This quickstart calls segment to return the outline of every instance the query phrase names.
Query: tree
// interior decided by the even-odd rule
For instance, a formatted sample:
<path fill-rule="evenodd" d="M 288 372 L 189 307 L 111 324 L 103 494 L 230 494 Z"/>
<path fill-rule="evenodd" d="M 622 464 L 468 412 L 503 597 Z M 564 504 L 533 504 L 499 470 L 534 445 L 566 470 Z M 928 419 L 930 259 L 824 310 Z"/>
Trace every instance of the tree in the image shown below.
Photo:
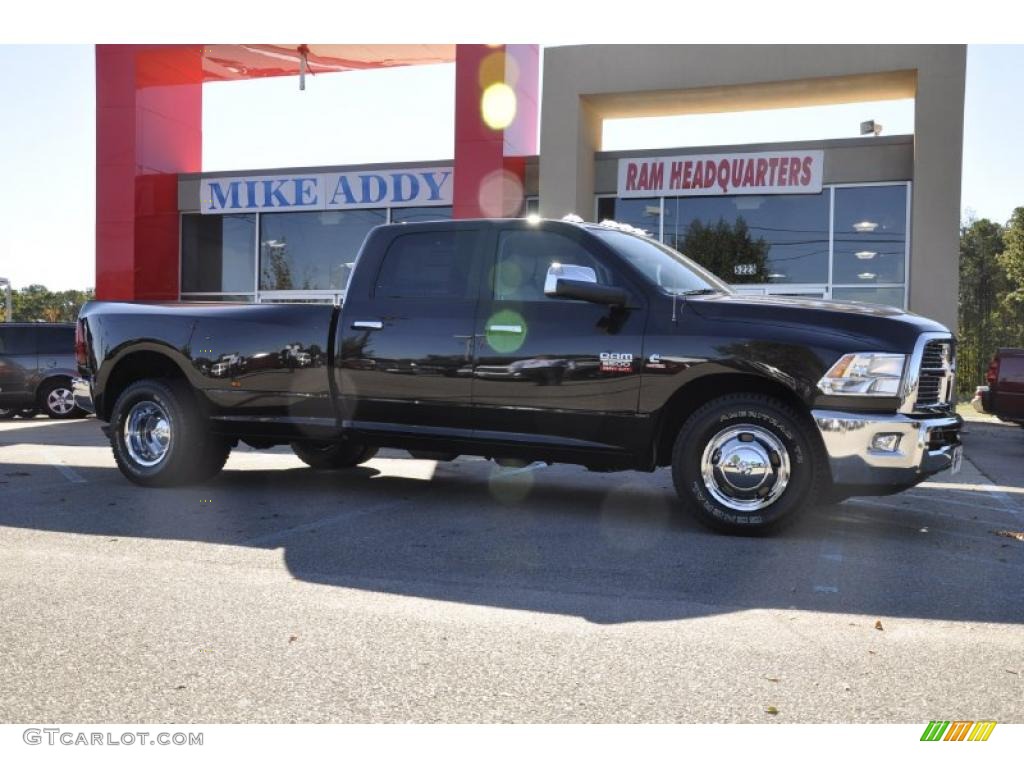
<path fill-rule="evenodd" d="M 724 280 L 731 283 L 768 283 L 768 270 L 767 257 L 769 246 L 764 238 L 754 239 L 744 218 L 739 216 L 732 224 L 721 217 L 716 224 L 708 225 L 698 219 L 692 221 L 679 244 L 678 250 L 696 260 L 703 266 Z"/>
<path fill-rule="evenodd" d="M 266 261 L 263 270 L 261 283 L 271 290 L 288 290 L 294 288 L 287 252 L 287 241 L 268 241 L 263 244 L 263 255 Z"/>
<path fill-rule="evenodd" d="M 34 284 L 12 292 L 12 320 L 18 322 L 74 322 L 83 304 L 94 299 L 94 292 L 91 288 L 84 291 L 78 290 L 68 290 L 57 292 L 51 292 L 44 285 Z"/>
<path fill-rule="evenodd" d="M 1009 291 L 1002 301 L 1002 307 L 1009 315 L 1007 319 L 1015 319 L 1019 322 L 1024 311 L 1024 208 L 1015 208 L 1001 238 L 1005 246 L 998 258 L 999 264 L 1006 272 Z"/>
<path fill-rule="evenodd" d="M 1004 250 L 1003 227 L 987 219 L 966 221 L 961 227 L 959 272 L 960 276 L 958 374 L 961 395 L 969 395 L 977 384 L 983 381 L 988 363 L 995 350 L 1005 339 L 1005 330 L 999 317 L 1001 300 L 1006 293 L 1008 285 L 1005 271 L 997 257 Z"/>

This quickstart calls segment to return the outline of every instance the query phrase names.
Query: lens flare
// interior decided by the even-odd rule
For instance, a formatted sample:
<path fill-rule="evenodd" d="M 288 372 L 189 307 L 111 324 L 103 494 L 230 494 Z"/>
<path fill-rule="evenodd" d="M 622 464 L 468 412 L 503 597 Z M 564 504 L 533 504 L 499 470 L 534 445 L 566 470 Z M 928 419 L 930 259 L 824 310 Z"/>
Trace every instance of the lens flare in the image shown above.
<path fill-rule="evenodd" d="M 490 493 L 493 499 L 503 505 L 516 505 L 524 501 L 530 495 L 535 483 L 533 468 L 529 467 L 521 469 L 509 470 L 496 466 L 491 471 L 488 483 Z"/>
<path fill-rule="evenodd" d="M 495 82 L 487 87 L 483 94 L 481 102 L 481 112 L 483 119 L 487 126 L 494 130 L 501 130 L 509 126 L 514 120 L 517 109 L 517 102 L 514 90 L 504 82 Z"/>
<path fill-rule="evenodd" d="M 487 54 L 481 62 L 478 69 L 478 82 L 482 91 L 494 83 L 504 82 L 513 87 L 517 84 L 519 75 L 518 65 L 514 58 L 508 55 L 505 50 L 499 49 Z"/>
<path fill-rule="evenodd" d="M 504 169 L 490 173 L 481 180 L 478 191 L 478 202 L 480 211 L 484 217 L 503 218 L 518 216 L 522 210 L 524 202 L 524 191 L 522 182 L 516 174 Z"/>
<path fill-rule="evenodd" d="M 525 341 L 528 333 L 527 323 L 521 314 L 513 310 L 505 309 L 493 314 L 487 322 L 486 327 L 486 339 L 491 349 L 500 354 L 508 354 L 513 353 L 520 349 Z"/>

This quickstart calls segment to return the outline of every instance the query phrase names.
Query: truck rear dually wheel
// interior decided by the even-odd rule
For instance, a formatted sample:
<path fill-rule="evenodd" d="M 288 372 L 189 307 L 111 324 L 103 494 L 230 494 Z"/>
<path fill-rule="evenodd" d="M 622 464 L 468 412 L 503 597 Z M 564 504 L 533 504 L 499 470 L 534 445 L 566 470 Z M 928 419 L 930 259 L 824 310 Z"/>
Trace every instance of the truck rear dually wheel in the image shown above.
<path fill-rule="evenodd" d="M 743 534 L 762 534 L 772 531 L 816 500 L 825 484 L 825 463 L 819 455 L 810 425 L 796 411 L 777 399 L 753 393 L 723 396 L 704 405 L 688 418 L 677 435 L 672 456 L 673 479 L 677 493 L 701 522 L 720 531 Z"/>
<path fill-rule="evenodd" d="M 298 458 L 314 469 L 340 469 L 353 467 L 370 460 L 376 455 L 378 448 L 355 442 L 345 442 L 339 443 L 327 442 L 297 441 L 291 443 L 291 448 Z"/>
<path fill-rule="evenodd" d="M 185 383 L 173 380 L 149 379 L 135 382 L 126 388 L 117 399 L 111 417 L 110 440 L 116 463 L 124 476 L 136 484 L 147 486 L 170 486 L 204 481 L 216 474 L 223 468 L 230 452 L 230 445 L 225 439 L 210 432 L 190 390 Z"/>

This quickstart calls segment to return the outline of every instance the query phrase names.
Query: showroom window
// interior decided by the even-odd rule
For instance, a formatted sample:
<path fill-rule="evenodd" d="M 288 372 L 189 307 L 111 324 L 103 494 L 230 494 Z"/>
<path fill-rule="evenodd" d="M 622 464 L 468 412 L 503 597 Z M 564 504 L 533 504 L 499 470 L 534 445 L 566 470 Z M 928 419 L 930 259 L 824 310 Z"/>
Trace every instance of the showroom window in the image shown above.
<path fill-rule="evenodd" d="M 836 188 L 833 239 L 833 295 L 841 294 L 842 298 L 870 301 L 876 301 L 872 297 L 891 298 L 901 291 L 905 280 L 907 232 L 907 188 L 902 186 Z"/>
<path fill-rule="evenodd" d="M 181 299 L 200 301 L 279 301 L 336 302 L 343 296 L 355 257 L 369 231 L 379 224 L 449 220 L 452 216 L 452 206 L 413 207 L 219 215 L 181 214 Z"/>
<path fill-rule="evenodd" d="M 261 291 L 339 291 L 344 290 L 357 253 L 368 232 L 375 226 L 386 223 L 386 209 L 341 210 L 262 214 L 260 218 L 260 272 L 259 287 Z"/>
<path fill-rule="evenodd" d="M 743 292 L 816 296 L 905 307 L 910 183 L 825 186 L 821 193 L 804 195 L 755 195 L 634 198 L 598 197 L 596 208 L 597 221 L 609 218 L 646 230 L 651 236 L 686 254 Z"/>
<path fill-rule="evenodd" d="M 661 237 L 661 198 L 603 198 L 598 200 L 598 222 L 610 219 L 633 226 L 648 232 L 650 236 L 657 239 Z"/>
<path fill-rule="evenodd" d="M 452 206 L 426 206 L 420 207 L 392 208 L 391 213 L 391 223 L 416 223 L 433 221 L 450 220 L 452 216 Z"/>
<path fill-rule="evenodd" d="M 701 264 L 733 284 L 756 283 L 825 283 L 828 279 L 829 243 L 829 194 L 825 192 L 813 195 L 752 195 L 742 196 L 665 198 L 663 242 L 684 253 L 699 253 Z"/>
<path fill-rule="evenodd" d="M 204 294 L 234 294 L 250 295 L 254 293 L 255 272 L 254 251 L 256 227 L 256 214 L 206 216 L 199 214 L 185 214 L 181 222 L 181 294 L 198 294 L 197 298 L 203 298 Z"/>

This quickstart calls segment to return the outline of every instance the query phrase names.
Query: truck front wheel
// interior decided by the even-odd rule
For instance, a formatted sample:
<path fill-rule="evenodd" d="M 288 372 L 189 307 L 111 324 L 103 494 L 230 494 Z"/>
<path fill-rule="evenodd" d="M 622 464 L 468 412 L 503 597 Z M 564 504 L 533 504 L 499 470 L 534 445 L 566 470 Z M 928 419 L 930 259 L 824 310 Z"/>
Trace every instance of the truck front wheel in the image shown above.
<path fill-rule="evenodd" d="M 190 390 L 183 381 L 150 379 L 138 381 L 127 387 L 116 400 L 111 417 L 110 440 L 116 463 L 126 478 L 141 486 L 171 486 L 204 481 L 216 474 L 223 468 L 230 452 L 230 444 L 224 439 L 210 432 Z"/>
<path fill-rule="evenodd" d="M 335 469 L 350 468 L 370 460 L 377 454 L 377 447 L 369 447 L 360 443 L 352 442 L 339 443 L 303 441 L 291 443 L 291 447 L 298 458 L 311 467 L 317 469 Z"/>
<path fill-rule="evenodd" d="M 769 532 L 815 501 L 825 484 L 825 462 L 816 450 L 812 427 L 791 408 L 777 399 L 757 394 L 740 394 L 720 397 L 704 405 L 687 419 L 676 438 L 672 460 L 673 479 L 677 493 L 702 523 L 721 531 L 742 534 L 761 534 Z"/>

